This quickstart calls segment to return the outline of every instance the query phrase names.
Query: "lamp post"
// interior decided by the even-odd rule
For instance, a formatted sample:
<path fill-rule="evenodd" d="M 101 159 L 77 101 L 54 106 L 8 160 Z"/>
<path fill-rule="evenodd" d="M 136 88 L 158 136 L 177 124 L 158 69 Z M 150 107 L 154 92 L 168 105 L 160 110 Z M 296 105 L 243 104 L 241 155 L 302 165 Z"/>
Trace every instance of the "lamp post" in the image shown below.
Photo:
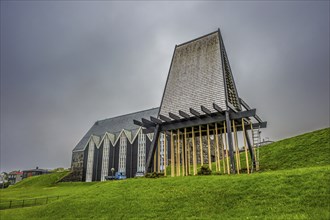
<path fill-rule="evenodd" d="M 115 168 L 111 168 L 112 176 L 112 181 L 114 178 L 114 174 Z"/>

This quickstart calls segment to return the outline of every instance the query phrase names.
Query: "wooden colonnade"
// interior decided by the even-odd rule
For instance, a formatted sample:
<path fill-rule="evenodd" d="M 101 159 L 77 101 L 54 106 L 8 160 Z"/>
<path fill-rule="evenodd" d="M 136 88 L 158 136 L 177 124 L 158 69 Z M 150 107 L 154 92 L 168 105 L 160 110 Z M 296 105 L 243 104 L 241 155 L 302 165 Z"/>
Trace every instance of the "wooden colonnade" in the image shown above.
<path fill-rule="evenodd" d="M 231 120 L 230 131 L 228 134 L 226 121 L 210 124 L 206 124 L 206 129 L 202 130 L 202 125 L 194 127 L 177 129 L 163 132 L 163 157 L 161 157 L 160 144 L 160 136 L 158 136 L 157 147 L 153 156 L 153 171 L 158 173 L 163 172 L 165 176 L 169 175 L 173 177 L 176 176 L 180 176 L 197 175 L 197 158 L 200 157 L 200 166 L 204 166 L 203 138 L 201 137 L 206 136 L 207 140 L 207 158 L 208 166 L 210 170 L 227 174 L 235 173 L 236 169 L 237 174 L 242 172 L 241 156 L 239 151 L 237 129 L 238 125 L 241 129 L 243 137 L 243 145 L 246 165 L 246 171 L 248 174 L 253 170 L 254 166 L 249 159 L 248 150 L 248 139 L 246 130 L 250 128 L 253 135 L 253 126 L 251 122 L 243 118 L 240 120 Z M 229 154 L 229 138 L 233 133 L 233 144 L 235 156 L 231 158 Z M 231 159 L 235 160 L 236 168 L 233 172 L 231 168 Z M 171 170 L 169 174 L 167 172 L 167 165 L 169 157 Z M 214 154 L 215 170 L 212 168 L 212 152 Z M 211 135 L 213 135 L 213 144 L 214 152 L 211 151 Z M 249 154 L 254 156 L 254 161 L 257 161 L 255 150 L 250 148 L 255 153 Z M 161 158 L 163 158 L 163 169 L 161 169 Z M 199 145 L 199 155 L 197 155 L 197 145 Z M 171 155 L 167 155 L 169 149 Z M 167 137 L 167 136 L 169 136 L 169 142 Z"/>

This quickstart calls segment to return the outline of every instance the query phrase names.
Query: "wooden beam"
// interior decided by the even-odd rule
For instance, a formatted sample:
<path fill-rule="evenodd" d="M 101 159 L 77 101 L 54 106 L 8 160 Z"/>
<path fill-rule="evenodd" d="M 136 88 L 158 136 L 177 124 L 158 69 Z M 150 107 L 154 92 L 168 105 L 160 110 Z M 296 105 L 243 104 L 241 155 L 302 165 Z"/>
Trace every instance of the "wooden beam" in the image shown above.
<path fill-rule="evenodd" d="M 187 150 L 188 149 L 187 142 L 187 130 L 188 129 L 184 128 L 184 150 L 185 148 L 184 153 L 185 169 L 185 175 L 188 176 L 188 169 L 189 169 L 187 165 L 188 165 L 188 159 L 187 155 L 188 157 Z"/>
<path fill-rule="evenodd" d="M 180 176 L 180 132 L 181 131 L 177 130 L 177 176 Z"/>
<path fill-rule="evenodd" d="M 228 144 L 230 160 L 230 165 L 231 173 L 235 174 L 236 167 L 235 166 L 235 162 L 234 151 L 232 135 L 231 127 L 231 123 L 229 113 L 227 110 L 225 113 L 226 117 L 227 135 L 228 140 Z"/>
<path fill-rule="evenodd" d="M 246 165 L 248 175 L 250 173 L 249 166 L 248 156 L 246 139 L 245 128 L 244 124 L 244 120 L 242 117 L 242 121 L 241 119 L 242 123 L 243 133 L 244 145 L 246 160 Z"/>
<path fill-rule="evenodd" d="M 251 110 L 243 111 L 236 112 L 232 112 L 228 113 L 230 114 L 230 119 L 239 119 L 243 118 L 254 117 L 256 114 L 256 109 L 249 109 Z"/>
<path fill-rule="evenodd" d="M 225 175 L 226 171 L 225 158 L 224 145 L 224 141 L 223 136 L 221 130 L 223 129 L 220 129 L 221 143 L 220 141 L 221 145 L 220 145 L 222 157 L 223 168 L 223 172 Z"/>
<path fill-rule="evenodd" d="M 209 169 L 212 170 L 212 167 L 211 154 L 210 138 L 209 129 L 209 124 L 207 124 L 207 136 L 208 152 L 208 159 Z"/>
<path fill-rule="evenodd" d="M 180 120 L 180 117 L 170 112 L 169 113 L 169 117 L 175 120 Z"/>
<path fill-rule="evenodd" d="M 218 132 L 217 123 L 215 123 L 215 133 L 216 149 L 216 154 L 217 162 L 216 160 L 217 167 L 217 171 L 220 172 L 221 170 L 220 155 L 219 141 Z"/>
<path fill-rule="evenodd" d="M 211 115 L 212 112 L 204 106 L 202 104 L 201 107 L 201 111 L 208 115 Z"/>
<path fill-rule="evenodd" d="M 255 115 L 254 118 L 260 123 L 262 123 L 262 121 L 258 115 Z"/>
<path fill-rule="evenodd" d="M 222 108 L 217 105 L 218 104 L 213 103 L 213 108 L 220 113 L 223 113 L 224 111 Z"/>
<path fill-rule="evenodd" d="M 239 100 L 241 104 L 246 110 L 250 110 L 251 108 L 250 107 L 243 99 L 239 98 Z"/>
<path fill-rule="evenodd" d="M 194 127 L 192 127 L 192 137 L 193 153 L 193 175 L 197 175 L 197 166 L 196 149 L 195 140 L 195 136 Z"/>
<path fill-rule="evenodd" d="M 156 172 L 156 158 L 157 160 L 156 155 L 156 150 L 154 153 L 154 159 L 153 157 L 154 161 L 153 172 Z"/>
<path fill-rule="evenodd" d="M 190 115 L 180 110 L 179 111 L 179 115 L 183 117 L 184 118 L 189 119 L 190 117 Z"/>
<path fill-rule="evenodd" d="M 170 122 L 173 121 L 169 118 L 163 115 L 159 114 L 159 118 L 164 121 L 166 122 Z"/>
<path fill-rule="evenodd" d="M 203 146 L 202 139 L 201 124 L 199 127 L 199 136 L 200 150 L 200 161 L 201 159 L 200 163 L 201 161 L 201 166 L 203 166 Z"/>
<path fill-rule="evenodd" d="M 147 157 L 145 173 L 150 172 L 151 170 L 152 161 L 152 157 L 154 154 L 156 150 L 157 143 L 156 141 L 158 140 L 159 132 L 159 125 L 156 125 L 156 126 L 154 130 L 154 136 L 150 146 L 149 152 Z"/>
<path fill-rule="evenodd" d="M 157 124 L 162 124 L 163 122 L 159 119 L 156 118 L 152 116 L 150 116 L 151 121 Z"/>
<path fill-rule="evenodd" d="M 190 175 L 191 173 L 190 165 L 191 163 L 191 159 L 190 148 L 190 144 L 187 140 L 187 175 Z"/>
<path fill-rule="evenodd" d="M 156 125 L 157 124 L 153 122 L 148 120 L 148 119 L 143 118 L 141 119 L 143 124 L 146 125 L 155 127 Z"/>
<path fill-rule="evenodd" d="M 204 125 L 213 123 L 217 122 L 221 122 L 225 120 L 225 116 L 223 115 L 216 115 L 211 117 L 207 117 L 199 118 L 197 117 L 192 120 L 186 120 L 186 119 L 178 121 L 174 121 L 170 123 L 168 123 L 162 124 L 162 131 L 167 130 L 173 130 L 180 129 L 186 127 L 196 127 L 200 125 Z"/>
<path fill-rule="evenodd" d="M 163 133 L 164 143 L 164 158 L 163 160 L 164 164 L 164 168 L 163 166 L 164 170 L 164 176 L 167 176 L 166 167 L 167 169 L 167 141 L 166 132 Z"/>
<path fill-rule="evenodd" d="M 144 124 L 141 122 L 134 119 L 133 122 L 134 124 L 139 126 L 144 127 Z"/>
<path fill-rule="evenodd" d="M 171 176 L 174 177 L 175 175 L 175 163 L 174 148 L 174 141 L 173 132 L 171 129 Z"/>
<path fill-rule="evenodd" d="M 229 161 L 228 149 L 227 138 L 226 129 L 227 131 L 226 126 L 226 122 L 224 122 L 224 138 L 225 144 L 226 150 L 225 148 L 226 155 L 227 169 L 227 173 L 230 174 Z"/>
<path fill-rule="evenodd" d="M 182 165 L 182 176 L 185 176 L 185 150 L 184 141 L 183 139 L 185 138 L 182 138 L 182 142 L 181 155 L 181 159 L 182 163 L 181 161 Z"/>
<path fill-rule="evenodd" d="M 217 141 L 216 132 L 217 131 L 213 130 L 213 138 L 214 136 L 213 141 L 214 152 L 215 164 L 216 165 L 215 170 L 217 173 L 218 169 L 218 161 L 217 157 L 218 159 L 217 154 L 217 146 L 216 139 Z M 215 125 L 216 127 L 216 124 Z"/>
<path fill-rule="evenodd" d="M 238 147 L 238 143 L 237 134 L 235 123 L 235 120 L 232 120 L 232 124 L 234 136 L 234 144 L 235 150 L 236 162 L 236 166 L 237 172 L 239 175 L 239 165 L 240 155 Z"/>
<path fill-rule="evenodd" d="M 253 168 L 257 167 L 256 166 L 256 164 L 253 150 L 253 146 L 251 144 L 250 140 L 249 135 L 246 129 L 244 131 L 247 143 L 248 149 L 249 150 L 252 163 L 251 169 L 251 173 L 253 172 Z"/>
<path fill-rule="evenodd" d="M 225 115 L 217 115 L 210 117 L 199 118 L 195 118 L 192 120 L 188 120 L 184 119 L 184 121 L 180 120 L 181 121 L 173 121 L 170 123 L 163 123 L 161 127 L 161 131 L 177 130 L 186 127 L 196 127 L 200 125 L 203 125 L 210 124 L 218 122 L 219 123 L 225 121 Z M 260 123 L 254 123 L 253 126 L 254 129 L 260 128 L 264 128 L 267 126 L 267 122 L 264 122 Z M 149 133 L 153 132 L 154 128 L 149 128 L 144 131 L 144 133 Z M 237 127 L 237 130 L 240 131 L 242 130 L 240 125 L 240 127 Z M 250 126 L 245 129 L 250 130 Z"/>
<path fill-rule="evenodd" d="M 200 113 L 192 108 L 188 109 L 190 110 L 190 113 L 197 117 L 200 117 L 202 115 Z"/>

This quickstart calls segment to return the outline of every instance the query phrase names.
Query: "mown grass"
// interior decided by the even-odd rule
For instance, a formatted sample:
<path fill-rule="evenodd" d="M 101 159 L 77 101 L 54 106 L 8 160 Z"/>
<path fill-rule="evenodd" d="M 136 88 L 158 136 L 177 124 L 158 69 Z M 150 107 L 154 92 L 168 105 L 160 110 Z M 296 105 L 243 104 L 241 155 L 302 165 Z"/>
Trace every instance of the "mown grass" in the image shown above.
<path fill-rule="evenodd" d="M 0 211 L 0 219 L 31 219 L 35 218 L 50 219 L 70 219 L 74 218 L 91 219 L 128 219 L 132 218 L 141 219 L 178 219 L 182 218 L 197 219 L 330 219 L 330 190 L 329 186 L 330 178 L 329 145 L 329 129 L 322 130 L 281 141 L 261 148 L 260 154 L 263 161 L 261 165 L 264 172 L 250 174 L 230 175 L 195 176 L 153 179 L 139 178 L 120 181 L 114 181 L 90 183 L 54 183 L 62 174 L 57 173 L 44 176 L 40 176 L 30 180 L 25 180 L 19 185 L 0 191 L 1 198 L 6 200 L 14 198 L 29 197 L 61 194 L 66 196 L 49 204 L 40 206 L 4 210 Z M 307 153 L 310 158 L 304 159 Z M 268 153 L 268 149 L 275 153 Z"/>
<path fill-rule="evenodd" d="M 330 128 L 323 129 L 282 140 L 260 148 L 260 165 L 262 170 L 269 170 L 290 169 L 302 167 L 310 167 L 330 164 Z"/>
<path fill-rule="evenodd" d="M 30 177 L 4 190 L 0 190 L 0 202 L 5 202 L 11 200 L 17 200 L 34 198 L 38 198 L 48 196 L 63 196 L 70 195 L 74 190 L 78 190 L 82 191 L 89 188 L 87 187 L 97 183 L 81 183 L 83 182 L 65 183 L 57 184 L 57 181 L 69 173 L 67 172 L 58 172 L 60 173 L 55 173 L 38 176 Z"/>

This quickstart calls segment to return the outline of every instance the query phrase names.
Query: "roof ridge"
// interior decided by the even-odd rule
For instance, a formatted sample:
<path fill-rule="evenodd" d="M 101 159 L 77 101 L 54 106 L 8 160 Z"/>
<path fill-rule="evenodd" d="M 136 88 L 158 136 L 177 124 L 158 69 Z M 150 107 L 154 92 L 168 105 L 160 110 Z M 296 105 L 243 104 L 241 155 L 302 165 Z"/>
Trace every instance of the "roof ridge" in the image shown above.
<path fill-rule="evenodd" d="M 219 28 L 218 30 L 212 32 L 196 38 L 180 44 L 178 45 L 175 46 L 178 47 L 179 47 L 190 43 L 198 40 L 208 36 L 216 33 L 219 32 Z"/>
<path fill-rule="evenodd" d="M 126 116 L 139 113 L 149 111 L 154 109 L 158 109 L 160 107 L 155 107 L 148 109 L 144 110 L 136 111 L 138 112 L 133 112 L 121 115 L 119 115 L 112 117 L 100 120 L 95 121 L 98 122 L 99 122 L 111 119 L 113 119 Z"/>

